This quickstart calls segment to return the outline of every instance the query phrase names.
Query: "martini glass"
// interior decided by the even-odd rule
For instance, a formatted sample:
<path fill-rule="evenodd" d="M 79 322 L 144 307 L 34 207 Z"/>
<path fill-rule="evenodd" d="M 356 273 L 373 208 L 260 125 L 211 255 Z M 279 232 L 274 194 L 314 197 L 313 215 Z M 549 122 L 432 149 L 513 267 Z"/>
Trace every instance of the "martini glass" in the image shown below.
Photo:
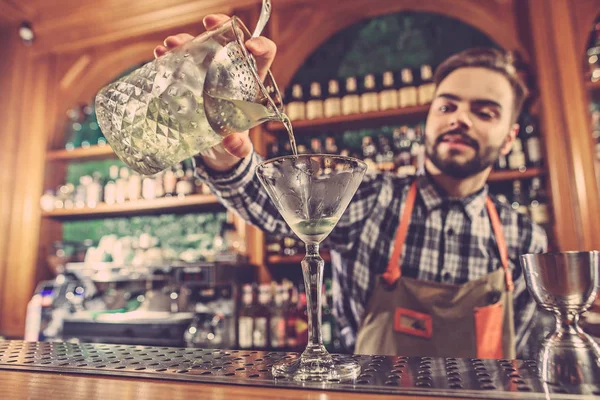
<path fill-rule="evenodd" d="M 319 254 L 319 245 L 329 234 L 347 207 L 361 182 L 366 170 L 366 164 L 354 158 L 330 155 L 312 155 L 285 156 L 265 161 L 257 167 L 257 174 L 274 204 L 288 225 L 306 245 L 306 254 L 301 263 L 307 298 L 308 322 L 308 346 L 298 359 L 289 360 L 285 359 L 273 365 L 272 372 L 274 377 L 283 377 L 299 381 L 319 381 L 353 379 L 359 375 L 360 367 L 355 360 L 334 358 L 328 352 L 323 344 L 321 326 L 321 290 L 323 278 L 324 261 Z"/>

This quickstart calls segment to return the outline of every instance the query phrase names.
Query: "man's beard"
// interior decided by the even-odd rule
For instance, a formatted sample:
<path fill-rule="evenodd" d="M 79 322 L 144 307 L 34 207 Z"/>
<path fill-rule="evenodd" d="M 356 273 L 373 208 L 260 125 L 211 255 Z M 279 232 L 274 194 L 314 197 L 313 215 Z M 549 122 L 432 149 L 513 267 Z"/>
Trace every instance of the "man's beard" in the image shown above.
<path fill-rule="evenodd" d="M 477 174 L 494 164 L 499 157 L 502 146 L 497 147 L 491 146 L 487 146 L 481 150 L 479 143 L 467 135 L 463 130 L 459 128 L 445 133 L 437 137 L 434 144 L 427 142 L 426 149 L 426 155 L 437 168 L 445 174 L 457 179 L 463 179 Z M 459 153 L 456 150 L 450 149 L 446 159 L 442 159 L 439 153 L 439 146 L 444 140 L 447 135 L 459 135 L 464 143 L 471 146 L 475 152 L 473 158 L 464 163 L 457 163 L 451 155 Z"/>

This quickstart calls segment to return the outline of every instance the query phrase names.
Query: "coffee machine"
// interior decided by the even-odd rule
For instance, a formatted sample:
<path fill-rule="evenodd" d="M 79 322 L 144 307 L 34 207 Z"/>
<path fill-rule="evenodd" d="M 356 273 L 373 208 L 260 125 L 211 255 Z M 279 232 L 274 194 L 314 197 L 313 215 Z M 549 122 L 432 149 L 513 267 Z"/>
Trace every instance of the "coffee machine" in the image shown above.
<path fill-rule="evenodd" d="M 234 262 L 226 260 L 211 262 L 175 262 L 163 265 L 145 266 L 118 266 L 111 263 L 67 263 L 63 272 L 53 281 L 44 282 L 39 285 L 28 309 L 27 331 L 29 340 L 65 340 L 87 342 L 184 347 L 210 347 L 214 348 L 235 347 L 237 343 L 236 326 L 239 292 L 242 285 L 254 280 L 254 267 L 246 262 Z"/>

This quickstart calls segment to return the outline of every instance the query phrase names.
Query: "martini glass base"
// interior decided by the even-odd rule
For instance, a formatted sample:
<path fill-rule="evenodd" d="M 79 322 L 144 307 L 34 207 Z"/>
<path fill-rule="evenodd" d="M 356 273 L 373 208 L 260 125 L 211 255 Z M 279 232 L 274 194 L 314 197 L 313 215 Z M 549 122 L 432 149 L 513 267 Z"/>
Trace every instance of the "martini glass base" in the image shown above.
<path fill-rule="evenodd" d="M 359 363 L 352 359 L 337 359 L 331 356 L 321 344 L 316 346 L 309 346 L 298 359 L 292 360 L 283 360 L 273 365 L 272 370 L 272 375 L 277 379 L 288 379 L 296 381 L 313 381 L 321 382 L 325 381 L 338 382 L 344 380 L 351 380 L 355 379 L 359 376 L 361 369 Z"/>

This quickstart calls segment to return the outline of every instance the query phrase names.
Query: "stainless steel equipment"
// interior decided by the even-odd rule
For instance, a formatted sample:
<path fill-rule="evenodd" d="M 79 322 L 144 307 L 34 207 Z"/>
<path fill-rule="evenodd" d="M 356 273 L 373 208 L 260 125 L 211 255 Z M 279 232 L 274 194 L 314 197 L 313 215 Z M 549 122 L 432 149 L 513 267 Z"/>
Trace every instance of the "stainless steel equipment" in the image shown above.
<path fill-rule="evenodd" d="M 110 263 L 70 263 L 66 265 L 64 274 L 40 287 L 36 294 L 41 307 L 28 307 L 35 311 L 28 314 L 28 321 L 37 322 L 30 325 L 28 340 L 76 340 L 84 342 L 172 346 L 235 347 L 237 342 L 236 327 L 238 288 L 244 283 L 254 281 L 254 268 L 246 262 L 230 260 L 226 262 L 175 263 L 153 266 L 121 266 Z"/>
<path fill-rule="evenodd" d="M 530 292 L 538 304 L 543 308 L 554 313 L 556 320 L 556 329 L 543 342 L 539 355 L 540 376 L 544 381 L 557 384 L 600 384 L 600 346 L 578 326 L 579 316 L 591 306 L 598 293 L 600 266 L 599 251 L 573 252 L 521 255 L 521 263 L 524 269 L 526 283 Z"/>
<path fill-rule="evenodd" d="M 297 359 L 299 353 L 201 349 L 95 344 L 59 343 L 43 343 L 10 341 L 0 343 L 0 369 L 95 375 L 181 381 L 215 384 L 223 384 L 316 390 L 390 394 L 394 395 L 455 397 L 460 398 L 511 399 L 578 399 L 600 397 L 600 385 L 579 385 L 562 384 L 555 385 L 544 382 L 538 376 L 538 367 L 535 361 L 513 360 L 495 360 L 389 356 L 357 356 L 333 355 L 337 360 L 352 359 L 359 363 L 362 371 L 356 380 L 334 380 L 322 382 L 306 381 L 302 382 L 272 377 L 271 370 L 273 364 L 283 359 L 292 360 Z"/>

